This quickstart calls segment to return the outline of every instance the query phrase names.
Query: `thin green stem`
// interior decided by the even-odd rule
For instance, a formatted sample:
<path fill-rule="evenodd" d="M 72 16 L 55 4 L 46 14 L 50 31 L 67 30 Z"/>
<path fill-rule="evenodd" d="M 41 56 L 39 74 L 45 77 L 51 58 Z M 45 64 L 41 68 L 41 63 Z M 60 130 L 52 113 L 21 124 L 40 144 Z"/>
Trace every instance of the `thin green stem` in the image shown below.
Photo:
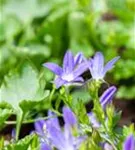
<path fill-rule="evenodd" d="M 56 89 L 54 86 L 50 94 L 49 99 L 50 104 L 52 100 L 52 98 Z"/>
<path fill-rule="evenodd" d="M 21 127 L 24 116 L 24 112 L 23 114 L 22 110 L 19 110 L 17 113 L 17 117 L 16 130 L 16 141 L 18 141 Z"/>
<path fill-rule="evenodd" d="M 58 116 L 63 116 L 61 113 L 53 108 L 49 109 L 53 112 Z"/>
<path fill-rule="evenodd" d="M 33 119 L 27 120 L 22 122 L 22 124 L 28 124 L 33 123 L 37 121 L 50 119 L 51 118 L 55 118 L 57 116 L 53 115 L 55 116 L 42 117 L 41 117 L 37 119 Z M 13 125 L 17 123 L 17 121 L 5 121 L 5 124 L 9 125 Z"/>

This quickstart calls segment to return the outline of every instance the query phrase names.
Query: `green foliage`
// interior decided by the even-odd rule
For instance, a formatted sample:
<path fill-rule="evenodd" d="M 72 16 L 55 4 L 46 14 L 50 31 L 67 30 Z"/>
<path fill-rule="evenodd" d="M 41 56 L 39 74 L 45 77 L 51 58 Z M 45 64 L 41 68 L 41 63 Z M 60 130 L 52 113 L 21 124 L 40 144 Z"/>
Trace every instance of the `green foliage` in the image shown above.
<path fill-rule="evenodd" d="M 86 124 L 87 125 L 91 124 L 89 122 L 89 120 L 85 106 L 82 100 L 78 100 L 78 103 L 77 104 L 73 106 L 73 109 L 75 113 L 78 117 L 79 121 L 84 125 Z"/>
<path fill-rule="evenodd" d="M 11 71 L 5 78 L 1 86 L 1 102 L 4 101 L 8 103 L 16 110 L 18 110 L 20 106 L 23 110 L 27 111 L 30 107 L 30 103 L 32 104 L 32 101 L 39 101 L 44 99 L 48 96 L 49 92 L 50 91 L 44 91 L 45 83 L 45 81 L 41 79 L 43 78 L 39 76 L 36 70 L 30 65 L 31 64 L 25 63 L 18 68 Z M 28 100 L 29 102 L 27 102 Z"/>
<path fill-rule="evenodd" d="M 135 98 L 135 86 L 127 87 L 121 86 L 123 87 L 120 87 L 118 92 L 117 95 L 118 98 L 133 99 Z"/>
<path fill-rule="evenodd" d="M 113 133 L 113 130 L 115 130 L 115 128 L 117 125 L 121 117 L 121 112 L 117 113 L 116 113 L 113 105 L 109 105 L 111 106 L 107 107 L 106 112 L 107 116 L 107 120 L 106 124 L 108 129 L 110 133 Z"/>
<path fill-rule="evenodd" d="M 1 130 L 5 122 L 11 114 L 12 112 L 12 110 L 8 109 L 1 109 L 0 107 L 0 128 Z"/>
<path fill-rule="evenodd" d="M 36 143 L 35 142 L 35 141 L 37 137 L 38 136 L 34 134 L 30 134 L 32 135 L 27 136 L 24 138 L 15 143 L 11 144 L 10 144 L 2 150 L 27 150 L 29 149 L 32 150 L 30 149 L 36 150 L 40 149 L 39 148 L 39 143 Z M 33 148 L 33 144 L 34 142 L 35 144 L 34 145 L 34 149 Z"/>
<path fill-rule="evenodd" d="M 109 59 L 114 56 L 119 55 L 121 56 L 121 60 L 119 62 L 116 66 L 116 71 L 113 71 L 112 79 L 114 79 L 119 86 L 126 86 L 126 82 L 119 82 L 124 79 L 134 78 L 134 62 L 135 48 L 134 41 L 135 37 L 134 32 L 134 12 L 135 12 L 133 0 L 82 0 L 84 1 L 76 0 L 71 1 L 65 0 L 50 0 L 18 0 L 20 1 L 11 0 L 2 1 L 2 17 L 0 21 L 0 83 L 2 83 L 3 77 L 13 68 L 17 66 L 17 62 L 26 58 L 29 58 L 40 71 L 42 64 L 46 61 L 51 60 L 59 62 L 58 58 L 61 58 L 64 53 L 65 49 L 70 49 L 74 52 L 83 51 L 85 56 L 89 56 L 93 55 L 95 50 L 99 50 L 103 51 L 107 59 Z M 47 70 L 46 77 L 49 82 L 52 78 Z M 121 98 L 127 98 L 123 94 Z M 133 92 L 130 94 L 133 95 Z M 128 99 L 130 99 L 129 95 Z"/>

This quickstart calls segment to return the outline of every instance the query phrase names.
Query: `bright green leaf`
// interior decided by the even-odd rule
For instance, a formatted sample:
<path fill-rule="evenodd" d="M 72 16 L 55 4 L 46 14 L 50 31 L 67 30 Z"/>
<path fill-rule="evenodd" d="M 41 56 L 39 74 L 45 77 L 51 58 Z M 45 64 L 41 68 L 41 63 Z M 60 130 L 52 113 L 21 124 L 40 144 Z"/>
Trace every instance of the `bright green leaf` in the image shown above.
<path fill-rule="evenodd" d="M 12 112 L 12 110 L 10 109 L 1 109 L 0 107 L 0 131 L 3 126 L 5 122 L 11 114 Z"/>
<path fill-rule="evenodd" d="M 44 90 L 45 85 L 42 79 L 42 85 L 40 82 L 41 78 L 38 74 L 37 70 L 31 65 L 27 63 L 23 63 L 19 68 L 13 70 L 6 76 L 5 77 L 3 84 L 2 82 L 1 91 L 1 99 L 0 101 L 4 101 L 8 103 L 16 110 L 20 109 L 19 108 L 19 106 L 24 100 L 27 101 L 34 102 L 43 100 L 44 99 L 48 96 L 49 92 Z"/>
<path fill-rule="evenodd" d="M 36 135 L 34 134 L 30 134 L 32 135 L 29 135 L 24 138 L 20 140 L 16 143 L 10 144 L 6 147 L 5 146 L 4 150 L 28 150 L 28 149 L 31 145 L 33 141 L 34 140 Z"/>

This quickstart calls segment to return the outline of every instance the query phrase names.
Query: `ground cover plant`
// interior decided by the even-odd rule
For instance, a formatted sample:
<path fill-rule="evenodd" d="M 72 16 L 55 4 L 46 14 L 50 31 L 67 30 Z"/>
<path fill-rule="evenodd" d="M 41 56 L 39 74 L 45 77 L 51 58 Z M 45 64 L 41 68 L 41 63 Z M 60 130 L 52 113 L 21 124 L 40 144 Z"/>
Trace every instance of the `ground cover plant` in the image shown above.
<path fill-rule="evenodd" d="M 39 0 L 0 0 L 0 99 L 0 150 L 135 150 L 135 112 L 134 110 L 135 102 L 135 16 L 134 0 Z"/>

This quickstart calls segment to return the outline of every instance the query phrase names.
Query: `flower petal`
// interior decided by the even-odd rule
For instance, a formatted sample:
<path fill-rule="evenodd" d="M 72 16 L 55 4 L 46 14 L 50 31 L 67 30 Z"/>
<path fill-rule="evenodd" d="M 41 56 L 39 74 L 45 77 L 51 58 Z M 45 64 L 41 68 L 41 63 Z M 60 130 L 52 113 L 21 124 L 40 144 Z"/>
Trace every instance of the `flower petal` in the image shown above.
<path fill-rule="evenodd" d="M 74 58 L 74 64 L 76 67 L 76 65 L 81 63 L 83 59 L 83 55 L 82 52 L 81 52 L 77 53 L 77 54 Z"/>
<path fill-rule="evenodd" d="M 90 58 L 87 63 L 92 77 L 94 79 L 96 75 L 93 69 L 93 60 L 94 59 Z"/>
<path fill-rule="evenodd" d="M 97 72 L 97 75 L 101 76 L 102 71 L 103 73 L 104 65 L 104 58 L 102 53 L 100 52 L 96 52 L 96 53 L 93 59 L 93 70 L 96 74 Z"/>
<path fill-rule="evenodd" d="M 133 135 L 129 135 L 126 139 L 123 145 L 123 150 L 135 150 L 135 137 Z"/>
<path fill-rule="evenodd" d="M 64 147 L 68 150 L 72 150 L 73 149 L 74 150 L 74 137 L 72 135 L 71 130 L 67 124 L 65 124 L 64 127 L 64 136 L 66 141 L 65 142 L 65 146 L 67 147 Z"/>
<path fill-rule="evenodd" d="M 73 80 L 76 82 L 84 82 L 84 79 L 81 77 L 77 77 L 77 78 Z"/>
<path fill-rule="evenodd" d="M 63 107 L 63 115 L 66 126 L 67 125 L 72 127 L 76 125 L 77 123 L 77 119 L 75 115 L 71 110 L 71 109 L 67 107 Z"/>
<path fill-rule="evenodd" d="M 51 117 L 51 116 L 53 117 L 49 119 L 46 121 L 51 121 L 51 123 L 55 125 L 56 128 L 60 129 L 60 126 L 59 121 L 55 113 L 49 110 L 48 112 L 48 116 Z"/>
<path fill-rule="evenodd" d="M 60 76 L 63 72 L 62 68 L 56 64 L 54 63 L 47 63 L 43 64 L 43 66 L 49 69 L 57 75 Z"/>
<path fill-rule="evenodd" d="M 85 141 L 87 137 L 85 136 L 79 136 L 81 137 L 76 137 L 75 142 L 75 148 L 78 149 L 80 148 L 80 145 L 83 144 L 81 143 Z"/>
<path fill-rule="evenodd" d="M 34 124 L 34 126 L 37 133 L 38 131 L 38 134 L 43 135 L 44 135 L 43 128 L 43 127 L 45 123 L 45 121 L 43 120 L 38 120 L 40 121 L 36 121 Z"/>
<path fill-rule="evenodd" d="M 115 86 L 112 86 L 106 90 L 102 95 L 100 98 L 100 102 L 103 108 L 105 108 L 107 104 L 111 102 L 114 95 L 116 91 L 117 90 Z"/>
<path fill-rule="evenodd" d="M 56 88 L 58 88 L 67 83 L 67 81 L 63 80 L 59 77 L 57 79 L 56 78 L 54 82 L 56 86 Z"/>
<path fill-rule="evenodd" d="M 40 150 L 51 150 L 51 147 L 45 143 L 41 143 L 40 146 Z"/>
<path fill-rule="evenodd" d="M 73 55 L 71 51 L 67 51 L 64 57 L 63 64 L 63 70 L 65 73 L 69 73 L 73 71 L 74 67 L 74 59 Z"/>
<path fill-rule="evenodd" d="M 75 69 L 73 73 L 74 75 L 74 79 L 75 79 L 85 72 L 88 68 L 88 63 L 86 62 L 82 62 L 84 63 L 79 64 L 76 69 Z"/>
<path fill-rule="evenodd" d="M 65 138 L 61 130 L 60 130 L 54 127 L 56 126 L 52 124 L 48 124 L 48 128 L 47 126 L 48 131 L 48 135 L 51 142 L 54 146 L 55 147 L 60 150 L 64 150 L 65 144 Z"/>
<path fill-rule="evenodd" d="M 104 68 L 103 73 L 105 75 L 107 71 L 108 71 L 112 69 L 114 64 L 117 62 L 120 57 L 119 56 L 114 58 L 106 64 Z"/>

